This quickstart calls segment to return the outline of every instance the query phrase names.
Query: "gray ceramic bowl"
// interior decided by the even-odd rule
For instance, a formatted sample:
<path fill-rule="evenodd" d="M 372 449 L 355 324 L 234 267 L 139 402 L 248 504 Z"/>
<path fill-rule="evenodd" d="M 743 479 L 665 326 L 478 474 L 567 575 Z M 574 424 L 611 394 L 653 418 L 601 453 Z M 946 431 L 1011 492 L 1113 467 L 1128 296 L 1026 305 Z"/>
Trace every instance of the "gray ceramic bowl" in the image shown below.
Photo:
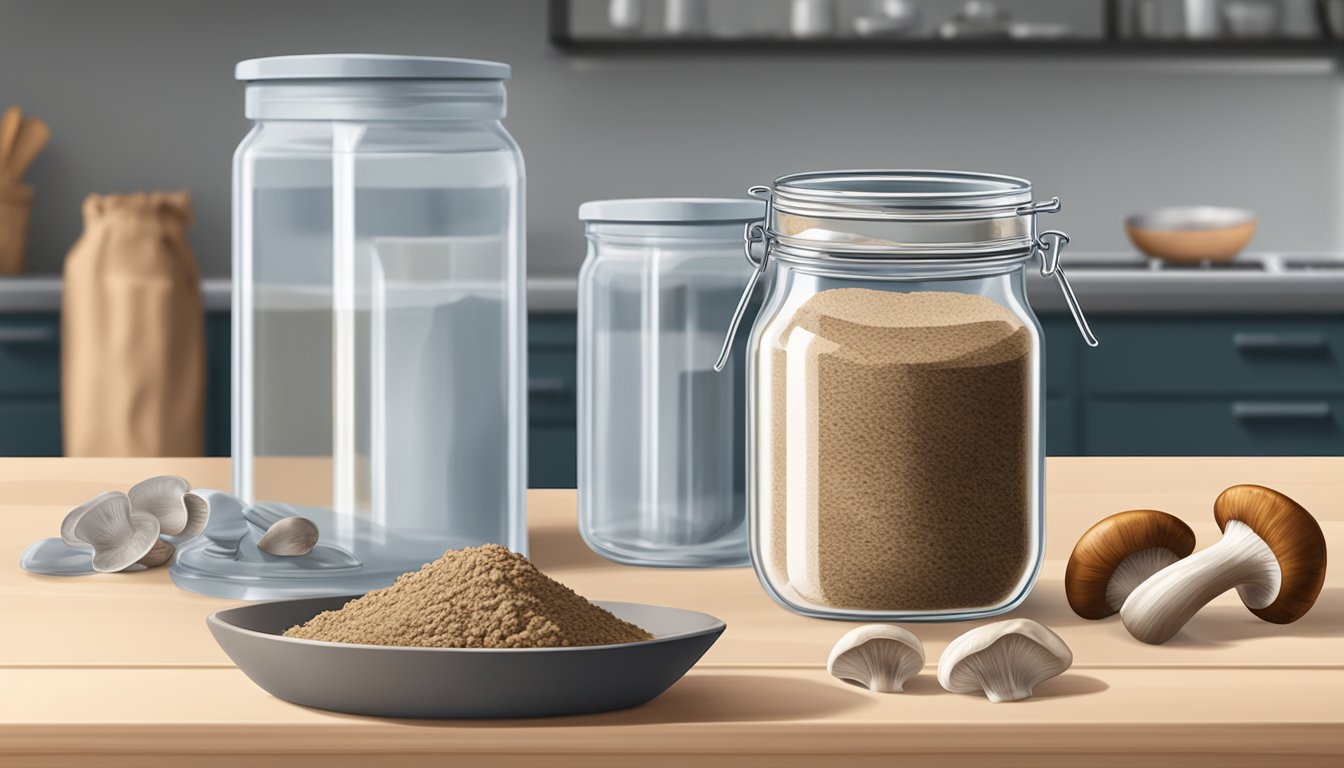
<path fill-rule="evenodd" d="M 688 610 L 623 602 L 596 602 L 622 619 L 643 627 L 655 636 L 654 640 L 618 645 L 544 649 L 477 649 L 405 648 L 334 643 L 285 638 L 281 632 L 322 612 L 342 607 L 354 595 L 260 603 L 212 613 L 207 619 L 209 630 L 225 652 L 251 680 L 275 696 L 300 705 L 362 715 L 417 718 L 513 718 L 580 714 L 631 708 L 655 698 L 683 676 L 720 637 L 726 624 L 713 616 Z"/>

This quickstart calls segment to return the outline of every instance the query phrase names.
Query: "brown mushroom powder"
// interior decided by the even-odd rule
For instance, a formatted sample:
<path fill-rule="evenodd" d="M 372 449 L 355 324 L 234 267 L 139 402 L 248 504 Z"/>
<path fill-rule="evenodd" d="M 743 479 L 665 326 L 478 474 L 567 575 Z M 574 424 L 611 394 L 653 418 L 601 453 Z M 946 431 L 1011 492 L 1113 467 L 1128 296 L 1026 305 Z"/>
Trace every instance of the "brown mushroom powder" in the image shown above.
<path fill-rule="evenodd" d="M 605 645 L 650 640 L 651 633 L 620 619 L 539 571 L 528 559 L 500 545 L 492 545 L 448 551 L 441 558 L 401 577 L 391 586 L 370 592 L 337 610 L 325 612 L 284 632 L 285 637 L 334 642 L 391 646 L 473 648 L 527 648 Z"/>
<path fill-rule="evenodd" d="M 763 331 L 760 368 L 770 379 L 756 391 L 768 398 L 757 437 L 768 454 L 757 481 L 764 505 L 758 541 L 767 578 L 783 597 L 798 604 L 858 610 L 943 611 L 998 606 L 1013 596 L 1034 559 L 1032 408 L 1034 343 L 1031 332 L 1016 315 L 985 297 L 951 292 L 898 292 L 845 288 L 820 292 Z"/>

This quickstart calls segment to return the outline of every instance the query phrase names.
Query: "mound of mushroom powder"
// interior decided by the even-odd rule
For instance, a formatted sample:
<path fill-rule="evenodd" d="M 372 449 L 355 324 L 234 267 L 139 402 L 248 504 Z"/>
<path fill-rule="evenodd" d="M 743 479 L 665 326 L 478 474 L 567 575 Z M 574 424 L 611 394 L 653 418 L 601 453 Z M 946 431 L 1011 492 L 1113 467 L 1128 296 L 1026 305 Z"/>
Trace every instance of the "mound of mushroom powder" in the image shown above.
<path fill-rule="evenodd" d="M 1033 337 L 1018 316 L 983 296 L 940 291 L 908 293 L 843 287 L 817 293 L 765 331 L 769 398 L 767 430 L 770 474 L 762 521 L 766 551 L 759 564 L 789 600 L 853 610 L 945 611 L 998 605 L 1012 597 L 1033 562 L 1032 444 Z"/>
<path fill-rule="evenodd" d="M 287 637 L 334 642 L 392 646 L 477 648 L 519 648 L 606 645 L 650 640 L 653 636 L 641 628 L 624 621 L 539 571 L 528 559 L 501 546 L 492 545 L 448 551 L 441 558 L 401 577 L 391 586 L 368 593 L 337 610 L 325 612 L 283 633 Z"/>

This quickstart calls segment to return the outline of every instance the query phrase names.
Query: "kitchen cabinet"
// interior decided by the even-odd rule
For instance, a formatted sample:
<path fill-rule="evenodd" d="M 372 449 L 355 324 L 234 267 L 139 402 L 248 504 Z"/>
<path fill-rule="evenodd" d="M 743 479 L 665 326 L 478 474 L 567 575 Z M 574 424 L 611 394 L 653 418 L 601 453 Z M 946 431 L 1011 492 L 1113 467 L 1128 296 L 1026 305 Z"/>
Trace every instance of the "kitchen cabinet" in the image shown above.
<path fill-rule="evenodd" d="M 60 319 L 56 312 L 0 314 L 0 456 L 61 456 Z M 230 451 L 230 318 L 228 312 L 207 312 L 205 328 L 207 355 L 205 433 L 205 454 L 213 456 L 228 456 Z"/>
<path fill-rule="evenodd" d="M 1070 319 L 1051 315 L 1044 320 L 1049 353 L 1050 425 L 1060 408 L 1071 409 L 1072 430 L 1048 427 L 1050 454 L 1062 455 L 1344 455 L 1344 316 L 1321 314 L 1227 314 L 1169 315 L 1101 314 L 1090 318 L 1102 345 L 1096 349 L 1082 348 Z M 1072 347 L 1075 363 L 1067 374 L 1055 369 L 1057 350 Z"/>
<path fill-rule="evenodd" d="M 1068 315 L 1042 314 L 1046 343 L 1046 435 L 1050 455 L 1344 455 L 1344 315 L 1320 313 L 1288 314 L 1147 314 L 1094 314 L 1090 319 L 1102 343 L 1096 350 L 1084 347 Z M 0 314 L 0 455 L 60 455 L 59 318 L 54 312 Z M 529 485 L 540 488 L 574 487 L 576 475 L 576 317 L 571 311 L 533 313 L 529 320 Z M 230 453 L 230 321 L 226 311 L 207 312 L 206 334 L 208 347 L 206 454 L 222 457 Z"/>
<path fill-rule="evenodd" d="M 0 456 L 61 456 L 60 351 L 59 315 L 55 312 L 0 313 Z M 529 330 L 529 403 L 531 439 L 529 443 L 530 485 L 534 487 L 573 487 L 576 474 L 575 455 L 576 330 L 573 313 L 532 315 Z M 206 456 L 228 456 L 231 449 L 231 323 L 228 311 L 207 311 L 205 329 L 207 353 L 205 436 Z"/>
<path fill-rule="evenodd" d="M 0 456 L 52 456 L 61 454 L 59 317 L 44 313 L 0 314 Z"/>

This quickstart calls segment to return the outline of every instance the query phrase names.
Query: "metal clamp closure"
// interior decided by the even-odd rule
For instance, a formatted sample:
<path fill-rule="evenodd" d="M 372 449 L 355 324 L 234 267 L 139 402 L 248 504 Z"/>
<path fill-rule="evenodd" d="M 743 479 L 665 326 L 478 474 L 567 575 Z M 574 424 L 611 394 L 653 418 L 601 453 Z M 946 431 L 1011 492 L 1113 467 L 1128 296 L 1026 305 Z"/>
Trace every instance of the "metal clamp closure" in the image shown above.
<path fill-rule="evenodd" d="M 752 264 L 754 269 L 733 313 L 724 343 L 713 367 L 716 372 L 721 372 L 726 365 L 733 344 L 756 286 L 765 271 L 769 258 L 769 244 L 764 222 L 748 222 L 744 228 L 744 254 L 748 263 Z M 759 259 L 754 256 L 752 247 L 756 242 L 764 245 Z M 769 210 L 767 203 L 767 222 Z"/>
<path fill-rule="evenodd" d="M 1089 347 L 1098 347 L 1099 343 L 1090 326 L 1060 264 L 1061 254 L 1071 238 L 1062 231 L 1050 230 L 1036 234 L 1036 218 L 1037 214 L 1058 212 L 1062 207 L 1058 197 L 1045 201 L 1019 206 L 1015 211 L 1018 216 L 1029 217 L 1032 236 L 1032 251 L 1041 258 L 1041 277 L 1054 278 L 1062 293 L 1067 306 L 1084 340 Z M 772 242 L 767 228 L 772 218 L 772 195 L 769 187 L 757 186 L 748 190 L 749 195 L 767 201 L 764 221 L 747 223 L 744 228 L 744 254 L 753 271 L 732 315 L 725 340 L 713 368 L 717 372 L 724 369 L 752 296 L 768 266 Z M 752 251 L 755 244 L 763 245 L 759 257 Z"/>
<path fill-rule="evenodd" d="M 1092 331 L 1073 290 L 1060 264 L 1060 258 L 1065 245 L 1071 241 L 1066 233 L 1056 230 L 1048 230 L 1035 236 L 1033 248 L 1040 255 L 1041 265 L 1040 273 L 1042 277 L 1053 277 L 1061 290 L 1067 306 L 1086 344 L 1094 349 L 1100 343 Z M 1059 210 L 1058 198 L 1053 198 L 1054 210 Z M 1033 213 L 1033 231 L 1035 226 L 1034 211 Z M 1037 206 L 1025 206 L 1022 208 L 1034 208 Z"/>

